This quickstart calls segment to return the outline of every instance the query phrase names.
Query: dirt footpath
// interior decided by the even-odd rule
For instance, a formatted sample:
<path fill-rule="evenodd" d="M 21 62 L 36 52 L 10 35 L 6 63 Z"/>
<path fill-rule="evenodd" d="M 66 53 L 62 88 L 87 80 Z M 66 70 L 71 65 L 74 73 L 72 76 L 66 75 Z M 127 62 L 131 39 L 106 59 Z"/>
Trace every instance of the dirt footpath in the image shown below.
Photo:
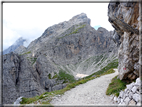
<path fill-rule="evenodd" d="M 79 85 L 72 89 L 64 93 L 64 95 L 60 96 L 56 96 L 51 102 L 52 105 L 111 105 L 113 104 L 111 100 L 111 97 L 107 96 L 105 93 L 109 84 L 110 83 L 112 78 L 114 78 L 117 74 L 118 76 L 118 71 L 117 69 L 113 69 L 115 70 L 115 73 L 110 74 L 99 77 L 93 80 L 87 82 L 87 83 Z"/>

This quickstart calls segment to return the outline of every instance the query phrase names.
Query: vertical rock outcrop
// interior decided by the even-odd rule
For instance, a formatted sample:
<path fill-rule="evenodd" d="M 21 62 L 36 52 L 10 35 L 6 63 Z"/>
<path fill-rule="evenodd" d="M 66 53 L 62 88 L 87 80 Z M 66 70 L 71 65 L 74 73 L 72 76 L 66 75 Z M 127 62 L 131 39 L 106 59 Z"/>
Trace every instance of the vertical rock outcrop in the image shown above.
<path fill-rule="evenodd" d="M 7 54 L 3 56 L 3 87 L 3 93 L 2 97 L 4 105 L 5 104 L 9 104 L 14 102 L 19 96 L 30 97 L 38 95 L 43 93 L 45 90 L 41 88 L 39 82 L 38 83 L 37 78 L 35 78 L 33 73 L 35 73 L 37 72 L 33 70 L 28 61 L 24 56 L 20 56 L 12 52 L 9 54 Z"/>
<path fill-rule="evenodd" d="M 121 80 L 124 79 L 132 80 L 136 79 L 139 75 L 139 68 L 140 64 L 139 53 L 140 46 L 139 45 L 139 34 L 141 19 L 140 21 L 141 17 L 139 12 L 140 6 L 141 6 L 139 2 L 137 2 L 134 0 L 127 0 L 127 2 L 122 2 L 118 0 L 117 2 L 113 0 L 110 1 L 108 8 L 108 13 L 109 21 L 115 29 L 116 33 L 115 35 L 116 35 L 121 38 L 119 39 L 121 44 L 120 45 L 118 53 L 119 65 L 118 69 L 119 73 L 119 77 Z"/>
<path fill-rule="evenodd" d="M 18 93 L 16 88 L 19 72 L 19 60 L 18 56 L 13 54 L 14 53 L 12 53 L 8 55 L 4 55 L 3 60 L 4 65 L 3 66 L 3 82 L 2 86 L 3 90 L 2 95 L 3 97 L 2 98 L 3 102 L 7 104 L 8 103 L 15 100 L 18 96 L 19 98 L 19 93 Z"/>

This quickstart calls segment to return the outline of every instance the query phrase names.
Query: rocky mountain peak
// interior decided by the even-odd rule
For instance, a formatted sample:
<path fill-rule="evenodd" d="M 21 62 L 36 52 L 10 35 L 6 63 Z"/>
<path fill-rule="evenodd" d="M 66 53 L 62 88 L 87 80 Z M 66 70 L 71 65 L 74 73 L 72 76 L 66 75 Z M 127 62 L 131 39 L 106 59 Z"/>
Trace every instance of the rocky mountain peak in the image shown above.
<path fill-rule="evenodd" d="M 73 26 L 78 25 L 78 26 L 82 23 L 86 24 L 90 26 L 90 20 L 85 13 L 82 13 L 73 17 L 68 21 L 65 21 L 54 25 L 47 28 L 42 35 L 42 36 L 30 43 L 28 47 L 26 48 L 30 49 L 38 43 L 42 43 L 48 41 L 49 37 L 51 39 L 51 38 L 55 38 L 60 35 L 61 35 L 67 30 Z M 53 41 L 49 41 L 51 42 Z"/>
<path fill-rule="evenodd" d="M 26 40 L 27 39 L 23 39 L 21 36 L 17 41 L 16 39 L 16 42 L 12 45 L 3 51 L 3 54 L 7 54 L 16 50 L 19 46 L 23 45 Z"/>
<path fill-rule="evenodd" d="M 75 16 L 71 19 L 70 20 L 71 22 L 76 24 L 77 23 L 81 23 L 85 22 L 90 25 L 90 20 L 85 13 L 81 13 L 81 14 Z"/>
<path fill-rule="evenodd" d="M 96 30 L 99 31 L 107 31 L 105 28 L 101 27 L 100 27 Z"/>
<path fill-rule="evenodd" d="M 23 39 L 21 36 L 20 38 L 16 40 L 16 42 L 12 45 L 16 45 L 21 44 L 23 45 L 23 44 L 26 40 L 27 39 Z"/>

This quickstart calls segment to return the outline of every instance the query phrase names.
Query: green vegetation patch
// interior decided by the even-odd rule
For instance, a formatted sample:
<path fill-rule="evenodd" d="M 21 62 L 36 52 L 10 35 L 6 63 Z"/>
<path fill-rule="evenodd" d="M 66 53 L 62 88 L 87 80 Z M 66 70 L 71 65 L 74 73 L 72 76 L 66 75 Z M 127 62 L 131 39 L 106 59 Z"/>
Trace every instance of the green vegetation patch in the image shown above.
<path fill-rule="evenodd" d="M 27 51 L 29 52 L 26 52 L 22 54 L 19 55 L 21 55 L 30 54 L 31 52 L 32 51 Z"/>
<path fill-rule="evenodd" d="M 116 75 L 111 81 L 111 82 L 108 87 L 106 93 L 106 95 L 110 95 L 113 94 L 118 97 L 119 95 L 119 93 L 120 91 L 125 89 L 126 87 L 126 82 L 121 80 L 119 78 L 118 79 Z"/>
<path fill-rule="evenodd" d="M 36 62 L 37 58 L 29 57 L 26 58 L 30 61 L 32 65 Z"/>
<path fill-rule="evenodd" d="M 56 72 L 55 73 L 53 77 L 52 76 L 51 74 L 48 74 L 48 78 L 50 79 L 54 79 L 59 77 L 58 76 Z"/>
<path fill-rule="evenodd" d="M 51 74 L 48 74 L 48 78 L 51 79 L 52 79 L 51 76 Z"/>
<path fill-rule="evenodd" d="M 82 25 L 78 28 L 72 31 L 70 34 L 65 34 L 67 35 L 57 38 L 59 39 L 63 38 L 72 34 L 74 34 L 78 33 L 78 30 L 83 28 L 87 25 L 84 24 Z M 69 27 L 69 29 L 70 29 L 70 28 Z M 74 29 L 74 28 L 73 27 L 73 29 Z"/>
<path fill-rule="evenodd" d="M 55 74 L 52 79 L 58 78 L 58 76 L 59 75 Z"/>
<path fill-rule="evenodd" d="M 117 59 L 113 61 L 106 66 L 100 70 L 84 78 L 89 78 L 93 76 L 99 76 L 103 74 L 104 75 L 109 73 L 107 71 L 110 69 L 119 67 L 118 66 L 118 59 Z"/>
<path fill-rule="evenodd" d="M 23 97 L 21 102 L 19 103 L 24 104 L 29 104 L 35 101 L 39 100 L 39 96 L 34 96 L 36 97 L 28 98 Z"/>
<path fill-rule="evenodd" d="M 78 33 L 78 30 L 84 28 L 86 25 L 85 24 L 76 29 L 71 33 L 72 34 Z M 69 35 L 70 35 L 70 34 L 69 34 Z"/>
<path fill-rule="evenodd" d="M 63 70 L 61 70 L 63 69 L 59 70 L 59 73 L 57 77 L 57 80 L 64 80 L 64 83 L 71 83 L 75 81 L 75 80 L 74 76 L 67 73 Z"/>

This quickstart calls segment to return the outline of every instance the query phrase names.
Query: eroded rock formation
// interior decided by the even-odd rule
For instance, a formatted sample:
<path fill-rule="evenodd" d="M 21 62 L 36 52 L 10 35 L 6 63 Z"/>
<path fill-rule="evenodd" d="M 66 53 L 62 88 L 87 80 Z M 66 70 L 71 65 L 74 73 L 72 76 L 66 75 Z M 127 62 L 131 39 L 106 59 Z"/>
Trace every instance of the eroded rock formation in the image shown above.
<path fill-rule="evenodd" d="M 130 81 L 133 80 L 135 80 L 139 75 L 139 64 L 140 66 L 139 51 L 140 48 L 139 43 L 139 34 L 141 19 L 140 21 L 141 17 L 139 11 L 140 6 L 141 6 L 139 2 L 137 2 L 134 0 L 127 0 L 127 2 L 122 2 L 119 0 L 117 2 L 113 0 L 110 1 L 108 8 L 108 13 L 109 21 L 115 29 L 116 32 L 115 32 L 118 37 L 120 37 L 119 42 L 120 40 L 120 45 L 118 53 L 119 65 L 118 69 L 119 73 L 119 77 L 122 81 L 122 79 L 126 79 Z"/>

